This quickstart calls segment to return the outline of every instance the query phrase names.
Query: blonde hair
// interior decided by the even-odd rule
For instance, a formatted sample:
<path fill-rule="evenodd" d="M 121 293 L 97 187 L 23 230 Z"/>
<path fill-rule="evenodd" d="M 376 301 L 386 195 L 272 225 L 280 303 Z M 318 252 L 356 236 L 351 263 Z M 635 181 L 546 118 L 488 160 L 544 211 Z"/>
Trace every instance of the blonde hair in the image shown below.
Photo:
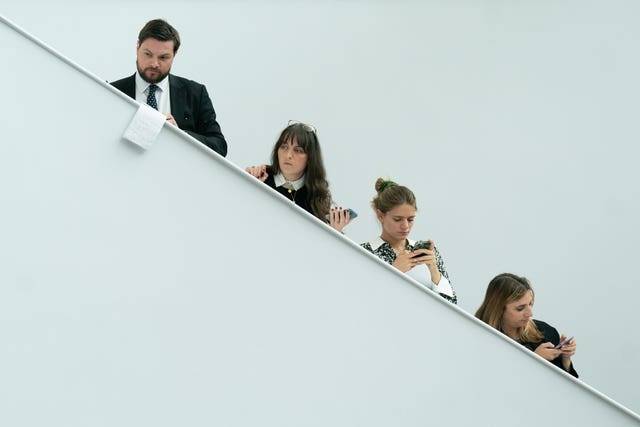
<path fill-rule="evenodd" d="M 527 279 L 510 273 L 503 273 L 493 278 L 489 284 L 486 292 L 484 300 L 476 312 L 475 316 L 492 327 L 504 333 L 502 326 L 502 319 L 506 305 L 520 299 L 529 291 L 534 295 L 533 289 Z M 542 333 L 537 328 L 532 319 L 527 324 L 517 330 L 518 337 L 517 341 L 524 343 L 533 343 L 541 341 L 544 337 Z"/>

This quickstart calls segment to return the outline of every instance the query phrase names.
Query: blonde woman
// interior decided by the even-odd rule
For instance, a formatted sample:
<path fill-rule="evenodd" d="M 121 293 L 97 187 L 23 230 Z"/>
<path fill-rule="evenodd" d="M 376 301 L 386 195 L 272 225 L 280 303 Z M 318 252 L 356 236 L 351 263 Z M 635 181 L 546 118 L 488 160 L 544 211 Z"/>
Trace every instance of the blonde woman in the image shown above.
<path fill-rule="evenodd" d="M 571 358 L 576 352 L 576 344 L 574 339 L 559 335 L 557 329 L 542 321 L 533 319 L 534 292 L 527 279 L 510 273 L 503 273 L 492 279 L 488 286 L 484 300 L 482 304 L 476 313 L 476 317 L 533 351 L 543 358 L 577 378 L 578 375 L 573 366 Z"/>

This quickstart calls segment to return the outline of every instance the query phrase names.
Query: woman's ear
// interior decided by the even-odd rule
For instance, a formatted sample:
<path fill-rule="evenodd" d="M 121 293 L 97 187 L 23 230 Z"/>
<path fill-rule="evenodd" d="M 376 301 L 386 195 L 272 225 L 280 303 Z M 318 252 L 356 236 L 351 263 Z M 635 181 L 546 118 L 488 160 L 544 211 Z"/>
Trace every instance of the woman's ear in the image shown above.
<path fill-rule="evenodd" d="M 377 209 L 376 210 L 376 215 L 379 221 L 382 222 L 384 215 L 384 214 L 381 210 Z"/>

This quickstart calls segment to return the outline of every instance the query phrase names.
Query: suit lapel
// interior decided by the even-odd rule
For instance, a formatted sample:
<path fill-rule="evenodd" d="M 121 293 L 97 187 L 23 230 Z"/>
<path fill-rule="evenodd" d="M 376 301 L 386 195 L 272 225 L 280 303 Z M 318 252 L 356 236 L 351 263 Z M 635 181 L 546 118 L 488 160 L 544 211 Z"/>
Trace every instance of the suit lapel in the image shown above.
<path fill-rule="evenodd" d="M 125 81 L 125 84 L 123 84 L 122 92 L 134 99 L 136 99 L 135 86 L 136 85 L 135 80 L 135 72 L 130 78 Z"/>
<path fill-rule="evenodd" d="M 179 127 L 181 123 L 184 115 L 184 106 L 186 102 L 186 96 L 181 83 L 179 79 L 174 78 L 174 76 L 170 74 L 169 76 L 170 90 L 170 103 L 171 113 L 179 125 Z"/>

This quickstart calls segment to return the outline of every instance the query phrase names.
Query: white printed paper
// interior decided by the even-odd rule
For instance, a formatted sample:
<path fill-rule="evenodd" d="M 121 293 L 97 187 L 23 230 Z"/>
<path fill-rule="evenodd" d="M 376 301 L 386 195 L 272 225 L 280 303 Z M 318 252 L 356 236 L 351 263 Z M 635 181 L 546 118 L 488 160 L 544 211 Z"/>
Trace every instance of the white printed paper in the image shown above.
<path fill-rule="evenodd" d="M 141 104 L 128 127 L 124 133 L 123 138 L 147 150 L 153 144 L 166 120 L 166 116 L 146 104 Z"/>

